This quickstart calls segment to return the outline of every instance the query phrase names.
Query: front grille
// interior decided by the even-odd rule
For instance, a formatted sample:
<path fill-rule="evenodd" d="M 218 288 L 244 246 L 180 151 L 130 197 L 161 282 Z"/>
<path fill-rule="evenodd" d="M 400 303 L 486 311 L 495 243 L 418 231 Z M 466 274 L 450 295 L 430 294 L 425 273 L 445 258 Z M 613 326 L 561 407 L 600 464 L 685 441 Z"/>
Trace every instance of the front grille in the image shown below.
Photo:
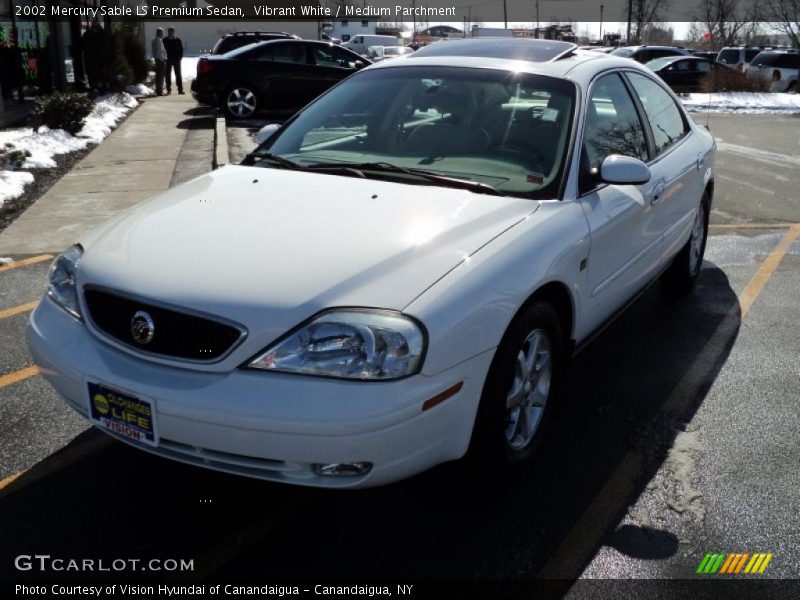
<path fill-rule="evenodd" d="M 236 327 L 210 319 L 170 309 L 100 290 L 88 288 L 84 290 L 84 296 L 93 323 L 106 334 L 136 350 L 173 358 L 200 361 L 212 361 L 225 355 L 242 336 L 244 332 Z M 152 339 L 144 343 L 140 334 L 138 342 L 134 335 L 132 324 L 134 315 L 142 311 L 148 314 L 152 322 Z"/>

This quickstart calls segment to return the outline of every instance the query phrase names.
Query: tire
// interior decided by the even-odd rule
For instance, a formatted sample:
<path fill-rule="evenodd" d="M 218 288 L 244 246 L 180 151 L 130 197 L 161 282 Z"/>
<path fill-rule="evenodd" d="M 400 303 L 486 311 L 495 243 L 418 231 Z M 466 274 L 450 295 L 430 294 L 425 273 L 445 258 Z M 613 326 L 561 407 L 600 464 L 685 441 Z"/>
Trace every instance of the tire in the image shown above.
<path fill-rule="evenodd" d="M 679 293 L 686 293 L 692 288 L 701 270 L 708 235 L 709 213 L 709 198 L 705 191 L 696 214 L 689 240 L 678 253 L 662 276 L 662 281 L 668 290 Z"/>
<path fill-rule="evenodd" d="M 221 106 L 226 116 L 235 119 L 246 119 L 255 115 L 259 108 L 259 104 L 258 95 L 254 88 L 248 84 L 236 84 L 227 88 L 223 95 Z"/>
<path fill-rule="evenodd" d="M 559 316 L 550 304 L 542 301 L 536 301 L 522 309 L 512 322 L 499 345 L 485 381 L 468 454 L 469 458 L 483 467 L 505 467 L 526 461 L 532 457 L 545 439 L 550 424 L 565 359 L 565 341 Z M 533 370 L 526 366 L 533 365 Z"/>

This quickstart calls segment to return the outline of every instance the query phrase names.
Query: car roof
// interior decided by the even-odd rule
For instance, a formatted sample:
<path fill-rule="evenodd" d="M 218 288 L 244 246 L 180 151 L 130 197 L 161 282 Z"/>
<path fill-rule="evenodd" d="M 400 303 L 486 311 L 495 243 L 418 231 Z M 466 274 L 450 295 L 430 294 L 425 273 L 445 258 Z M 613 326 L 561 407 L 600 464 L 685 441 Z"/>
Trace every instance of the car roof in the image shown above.
<path fill-rule="evenodd" d="M 511 59 L 533 62 L 549 61 L 565 55 L 577 49 L 575 44 L 567 42 L 551 40 L 540 40 L 520 38 L 489 38 L 453 40 L 431 44 L 417 51 L 417 56 L 461 56 Z"/>
<path fill-rule="evenodd" d="M 478 68 L 493 69 L 529 73 L 569 79 L 586 84 L 596 73 L 612 68 L 624 68 L 652 75 L 652 71 L 630 59 L 588 50 L 580 50 L 573 44 L 558 42 L 573 47 L 570 51 L 547 60 L 525 60 L 496 56 L 497 50 L 491 46 L 498 40 L 511 41 L 507 38 L 482 38 L 469 41 L 475 44 L 469 51 L 472 56 L 465 56 L 458 51 L 453 55 L 447 54 L 444 50 L 457 47 L 461 40 L 442 43 L 443 51 L 435 54 L 426 53 L 421 49 L 401 60 L 377 62 L 366 70 L 393 68 L 404 68 L 422 66 Z M 521 39 L 516 41 L 531 44 L 553 44 L 551 40 L 530 40 Z"/>

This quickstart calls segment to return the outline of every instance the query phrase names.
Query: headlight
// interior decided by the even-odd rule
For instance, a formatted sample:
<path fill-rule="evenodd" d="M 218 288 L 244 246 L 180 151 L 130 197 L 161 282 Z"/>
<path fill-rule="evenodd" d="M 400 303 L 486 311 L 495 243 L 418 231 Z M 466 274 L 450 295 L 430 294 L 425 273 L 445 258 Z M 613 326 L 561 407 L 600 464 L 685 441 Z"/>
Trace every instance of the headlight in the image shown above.
<path fill-rule="evenodd" d="M 285 336 L 247 365 L 252 368 L 282 372 L 363 380 L 388 380 L 401 378 L 416 373 L 420 368 L 425 346 L 425 338 L 420 326 L 410 318 L 394 312 L 351 309 L 342 309 L 320 314 L 309 322 Z"/>
<path fill-rule="evenodd" d="M 84 250 L 78 245 L 74 245 L 56 258 L 52 264 L 48 276 L 47 293 L 50 298 L 72 316 L 80 320 L 81 316 L 77 294 L 76 277 L 78 264 Z"/>

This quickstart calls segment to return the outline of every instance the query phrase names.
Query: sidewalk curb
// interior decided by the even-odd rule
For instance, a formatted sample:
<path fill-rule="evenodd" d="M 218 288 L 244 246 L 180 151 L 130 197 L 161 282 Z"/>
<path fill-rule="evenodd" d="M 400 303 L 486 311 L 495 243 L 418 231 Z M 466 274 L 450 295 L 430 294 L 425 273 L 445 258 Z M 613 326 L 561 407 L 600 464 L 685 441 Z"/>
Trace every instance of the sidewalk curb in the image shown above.
<path fill-rule="evenodd" d="M 216 120 L 215 134 L 214 139 L 215 147 L 213 168 L 216 169 L 229 163 L 229 155 L 226 124 L 226 119 L 223 117 L 218 117 Z"/>

